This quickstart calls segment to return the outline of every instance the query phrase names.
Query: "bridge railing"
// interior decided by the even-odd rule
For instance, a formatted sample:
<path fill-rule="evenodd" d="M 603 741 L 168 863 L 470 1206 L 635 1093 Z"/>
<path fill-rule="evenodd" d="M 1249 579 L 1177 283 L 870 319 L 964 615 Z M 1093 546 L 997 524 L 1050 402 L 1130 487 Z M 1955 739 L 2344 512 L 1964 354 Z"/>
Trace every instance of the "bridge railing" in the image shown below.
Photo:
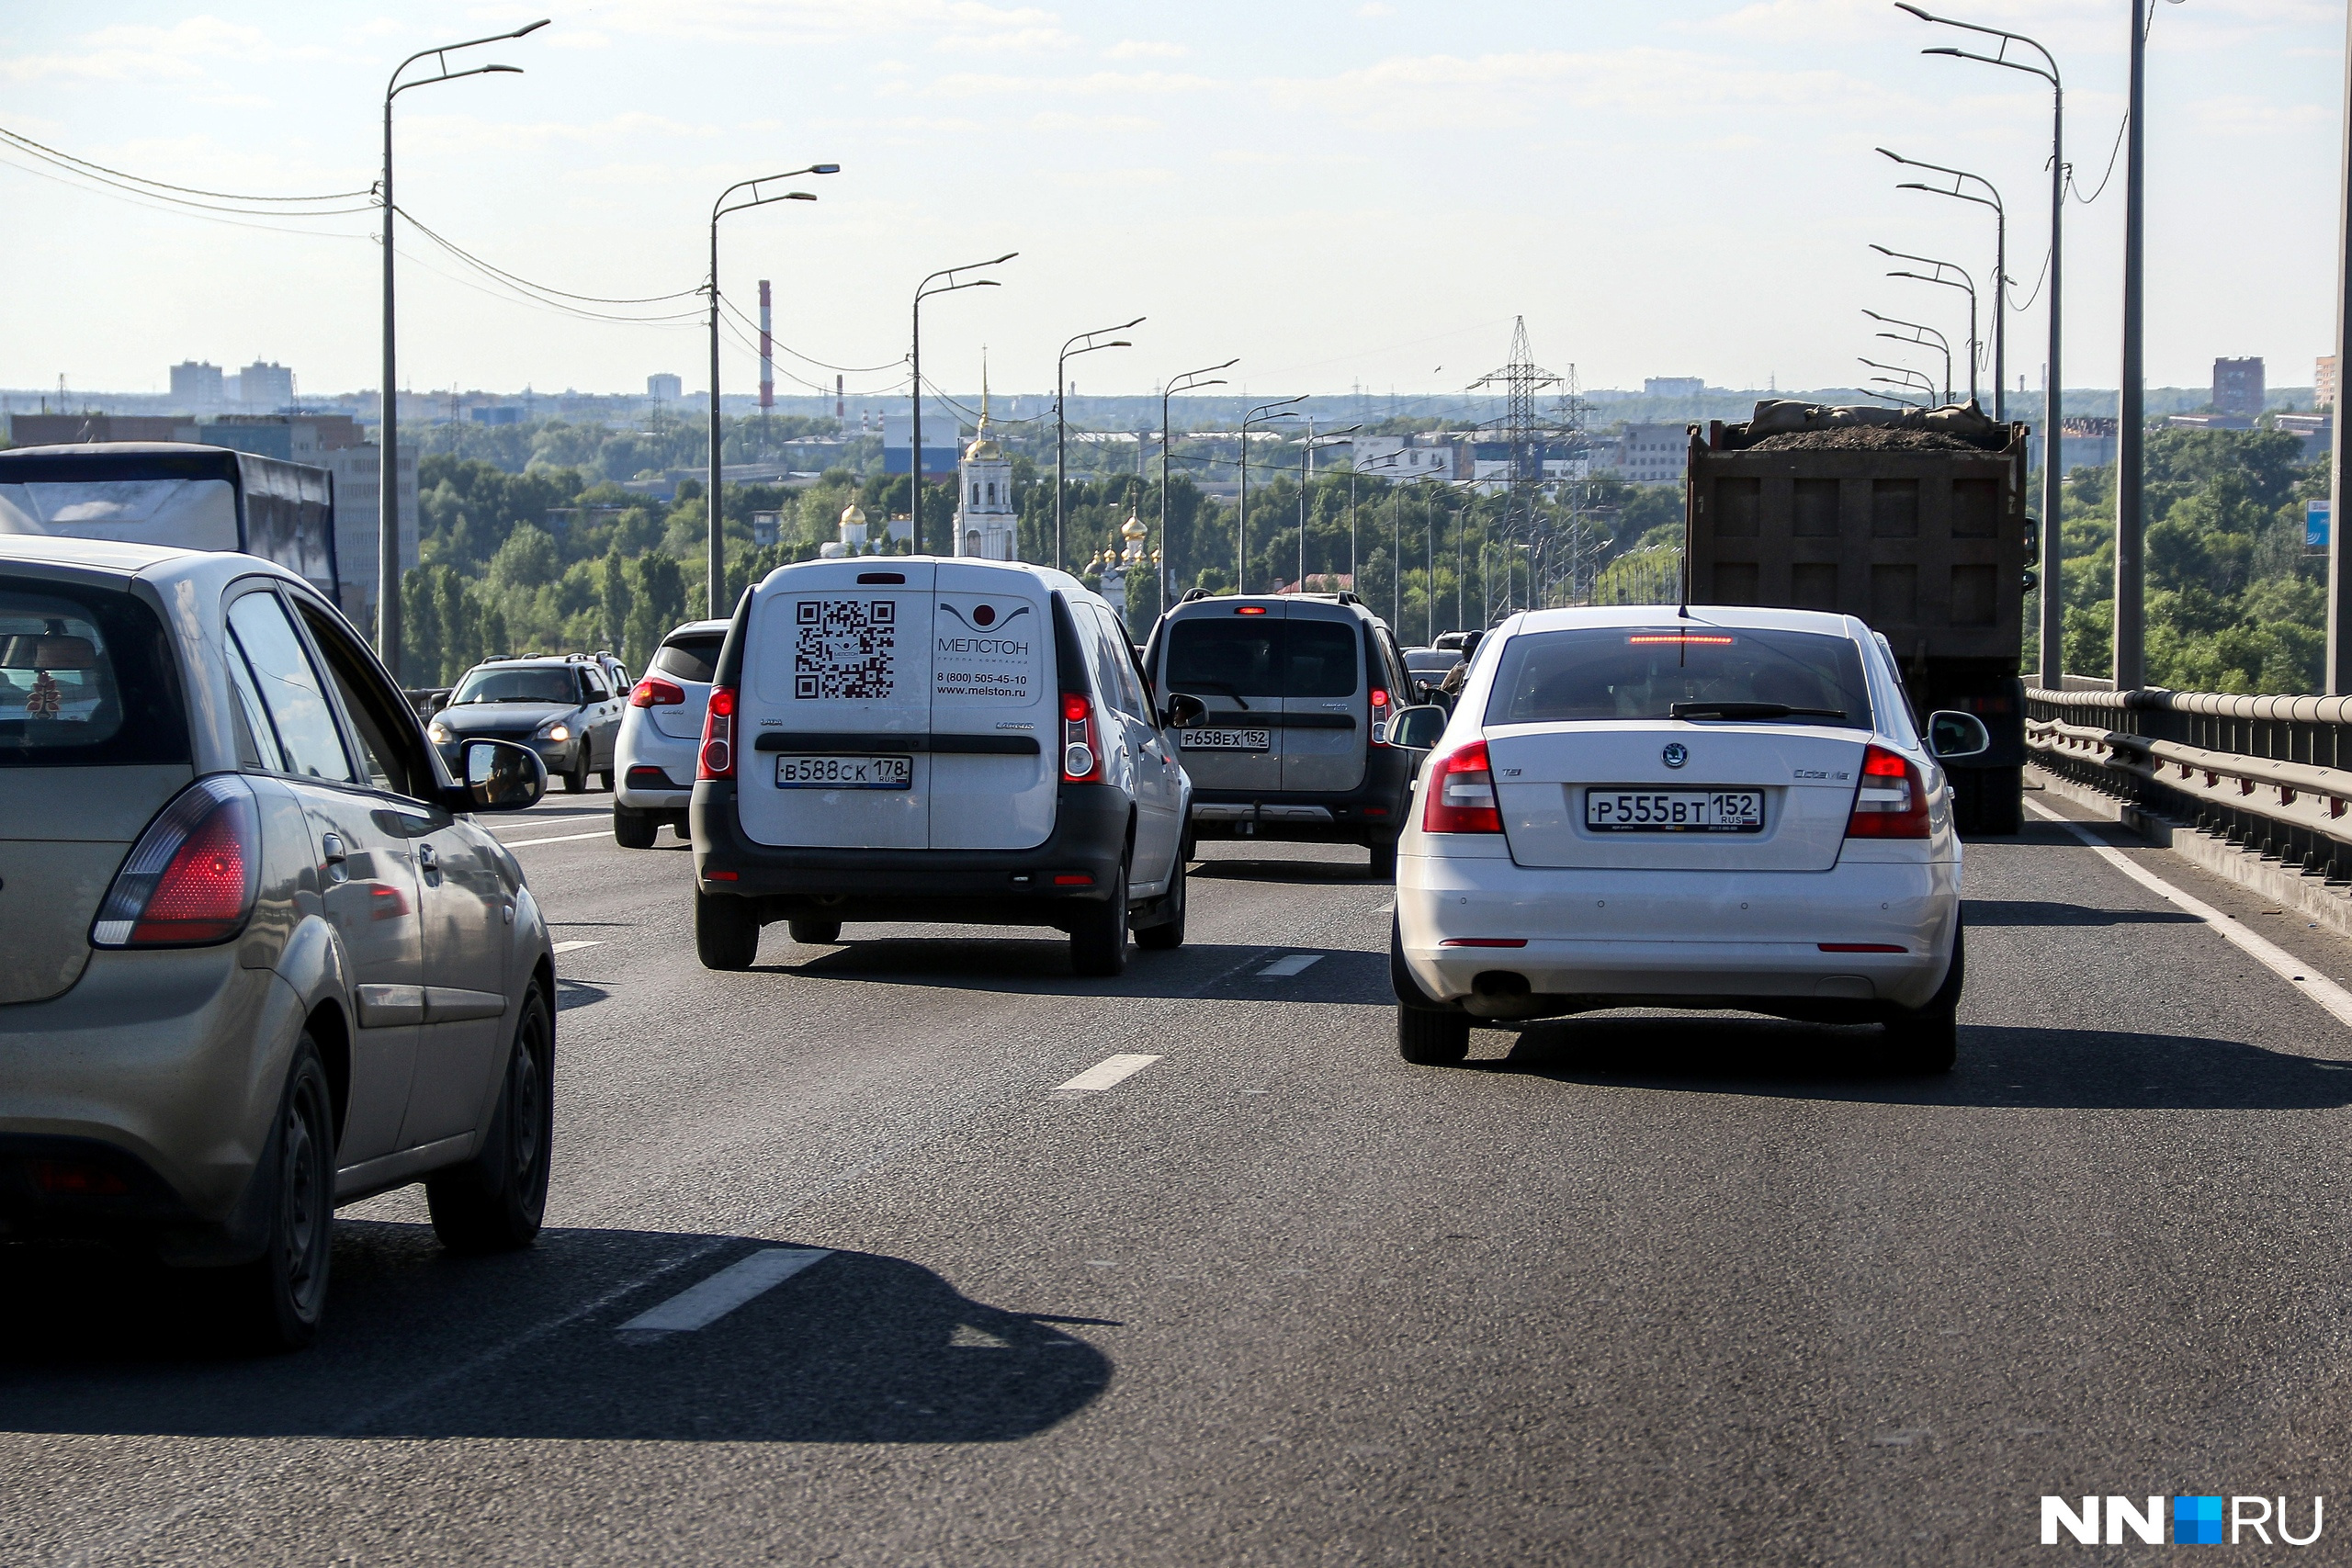
<path fill-rule="evenodd" d="M 2056 692 L 2036 688 L 2027 692 L 2027 742 L 2036 762 L 2059 775 L 2335 883 L 2352 881 L 2352 698 L 2252 696 L 2161 690 Z"/>

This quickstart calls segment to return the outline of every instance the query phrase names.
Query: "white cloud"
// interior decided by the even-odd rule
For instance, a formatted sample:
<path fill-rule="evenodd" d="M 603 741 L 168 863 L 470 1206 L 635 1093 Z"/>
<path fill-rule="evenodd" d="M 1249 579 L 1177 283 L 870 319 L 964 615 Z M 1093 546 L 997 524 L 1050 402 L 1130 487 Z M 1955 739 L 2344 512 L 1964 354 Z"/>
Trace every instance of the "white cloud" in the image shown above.
<path fill-rule="evenodd" d="M 48 79 L 106 81 L 195 78 L 205 73 L 199 61 L 225 56 L 251 59 L 285 55 L 264 32 L 209 17 L 197 17 L 166 28 L 130 25 L 110 26 L 84 36 L 74 51 L 0 60 L 0 75 L 17 82 Z"/>
<path fill-rule="evenodd" d="M 1193 51 L 1189 47 L 1168 41 L 1128 39 L 1104 49 L 1102 52 L 1107 58 L 1123 60 L 1144 58 L 1181 59 L 1189 56 Z"/>
<path fill-rule="evenodd" d="M 2213 136 L 2309 137 L 2316 130 L 2334 129 L 2339 113 L 2333 106 L 2281 103 L 2238 95 L 2198 100 L 2190 106 L 2200 130 Z"/>
<path fill-rule="evenodd" d="M 1035 41 L 1061 36 L 1057 14 L 1033 6 L 1003 7 L 968 0 L 707 0 L 688 8 L 669 0 L 621 0 L 600 12 L 599 20 L 606 26 L 671 39 L 682 37 L 722 43 L 731 48 L 763 44 L 802 48 L 877 36 L 910 35 L 930 39 L 944 31 L 976 48 L 989 47 L 978 39 L 1026 35 Z"/>
<path fill-rule="evenodd" d="M 929 85 L 928 92 L 949 96 L 1055 97 L 1093 97 L 1114 95 L 1158 96 L 1204 92 L 1221 85 L 1204 76 L 1150 72 L 1136 73 L 1097 72 L 1073 76 L 1049 77 L 962 73 L 946 74 Z"/>
<path fill-rule="evenodd" d="M 1076 36 L 1054 27 L 1023 27 L 993 31 L 967 31 L 943 35 L 932 46 L 936 52 L 968 54 L 1039 53 L 1065 51 L 1079 43 Z"/>
<path fill-rule="evenodd" d="M 1069 134 L 1130 134 L 1154 131 L 1160 129 L 1160 122 L 1144 117 L 1115 115 L 1089 116 L 1059 111 L 1043 111 L 1030 117 L 1026 125 L 1034 131 Z"/>
<path fill-rule="evenodd" d="M 1395 7 L 1379 0 L 1367 0 L 1369 2 L 1359 6 L 1355 14 L 1360 17 L 1378 17 L 1395 15 Z"/>

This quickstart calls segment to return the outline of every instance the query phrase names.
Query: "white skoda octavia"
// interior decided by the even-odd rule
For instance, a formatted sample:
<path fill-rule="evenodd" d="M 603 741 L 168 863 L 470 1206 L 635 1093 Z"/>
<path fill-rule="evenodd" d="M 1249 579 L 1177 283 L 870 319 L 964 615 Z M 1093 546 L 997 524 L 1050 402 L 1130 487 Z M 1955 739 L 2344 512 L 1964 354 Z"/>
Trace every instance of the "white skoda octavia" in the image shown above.
<path fill-rule="evenodd" d="M 1499 1023 L 1621 1007 L 1736 1009 L 1823 1022 L 1883 1022 L 1895 1056 L 1921 1071 L 1951 1067 L 1962 975 L 1960 849 L 1941 757 L 1971 756 L 1989 744 L 1981 722 L 1967 714 L 1933 714 L 1923 739 L 1885 643 L 1858 619 L 1826 613 L 1745 608 L 1652 606 L 1532 612 L 1515 616 L 1483 641 L 1450 722 L 1434 707 L 1398 715 L 1400 744 L 1432 745 L 1399 851 L 1392 964 L 1402 1055 L 1427 1065 L 1462 1060 L 1474 1021 Z"/>

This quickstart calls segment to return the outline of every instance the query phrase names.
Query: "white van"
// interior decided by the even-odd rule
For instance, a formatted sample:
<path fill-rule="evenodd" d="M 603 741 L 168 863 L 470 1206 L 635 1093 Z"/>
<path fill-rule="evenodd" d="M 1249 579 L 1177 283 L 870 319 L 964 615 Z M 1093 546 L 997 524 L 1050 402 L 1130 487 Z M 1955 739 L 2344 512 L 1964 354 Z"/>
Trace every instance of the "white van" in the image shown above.
<path fill-rule="evenodd" d="M 799 942 L 834 942 L 843 922 L 910 920 L 1052 926 L 1068 931 L 1080 974 L 1119 974 L 1130 928 L 1146 948 L 1172 949 L 1182 942 L 1191 787 L 1165 728 L 1203 705 L 1178 702 L 1181 716 L 1156 713 L 1124 630 L 1105 603 L 1065 573 L 1023 564 L 920 556 L 812 560 L 781 567 L 743 596 L 718 660 L 689 815 L 696 875 L 695 931 L 700 960 L 714 970 L 749 967 L 763 924 L 783 920 Z"/>

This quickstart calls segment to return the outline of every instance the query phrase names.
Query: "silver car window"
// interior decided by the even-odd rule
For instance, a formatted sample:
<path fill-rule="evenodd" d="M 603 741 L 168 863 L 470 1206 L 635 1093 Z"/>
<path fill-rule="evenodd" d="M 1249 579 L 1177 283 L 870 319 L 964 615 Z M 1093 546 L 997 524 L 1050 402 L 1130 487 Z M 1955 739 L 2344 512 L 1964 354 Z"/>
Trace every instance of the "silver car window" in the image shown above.
<path fill-rule="evenodd" d="M 233 637 L 252 666 L 263 705 L 272 717 L 288 773 L 339 782 L 352 782 L 353 774 L 334 716 L 318 675 L 277 597 L 268 592 L 248 592 L 233 602 L 227 615 Z"/>
<path fill-rule="evenodd" d="M 240 765 L 273 772 L 288 771 L 251 670 L 243 653 L 232 638 L 225 661 L 235 703 L 233 716 Z"/>

